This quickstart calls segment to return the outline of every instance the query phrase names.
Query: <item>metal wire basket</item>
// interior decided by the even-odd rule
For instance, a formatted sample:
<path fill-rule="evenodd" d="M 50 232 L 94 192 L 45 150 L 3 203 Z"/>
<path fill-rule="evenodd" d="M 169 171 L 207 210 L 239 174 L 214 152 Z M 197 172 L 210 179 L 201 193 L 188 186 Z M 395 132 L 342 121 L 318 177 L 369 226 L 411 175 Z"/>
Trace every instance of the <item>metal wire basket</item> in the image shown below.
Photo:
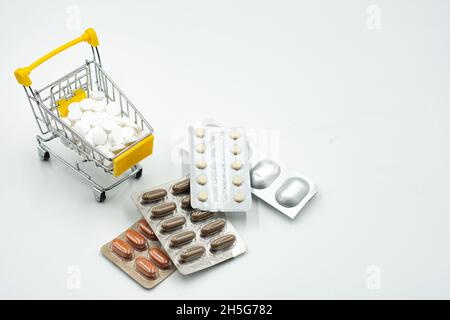
<path fill-rule="evenodd" d="M 36 61 L 28 67 L 20 68 L 15 71 L 16 80 L 23 86 L 34 116 L 40 131 L 37 136 L 38 146 L 38 153 L 41 159 L 45 161 L 49 160 L 51 155 L 65 165 L 72 169 L 91 184 L 97 201 L 102 202 L 106 199 L 106 191 L 110 190 L 131 177 L 139 178 L 142 174 L 142 168 L 138 163 L 153 152 L 153 129 L 133 104 L 105 72 L 102 67 L 98 48 L 99 42 L 95 31 L 91 28 L 85 31 L 83 35 L 59 47 Z M 120 107 L 120 117 L 131 119 L 138 130 L 142 133 L 139 137 L 114 156 L 107 156 L 62 120 L 70 103 L 80 101 L 86 97 L 90 97 L 93 90 L 103 92 L 108 103 L 117 103 Z M 88 42 L 91 46 L 93 58 L 71 72 L 38 90 L 33 90 L 29 76 L 31 71 L 42 63 L 63 51 L 81 42 Z M 106 173 L 117 177 L 116 182 L 104 187 L 79 165 L 84 162 L 92 162 Z M 49 147 L 48 142 L 58 138 L 66 146 L 78 153 L 82 157 L 73 164 L 53 149 Z"/>

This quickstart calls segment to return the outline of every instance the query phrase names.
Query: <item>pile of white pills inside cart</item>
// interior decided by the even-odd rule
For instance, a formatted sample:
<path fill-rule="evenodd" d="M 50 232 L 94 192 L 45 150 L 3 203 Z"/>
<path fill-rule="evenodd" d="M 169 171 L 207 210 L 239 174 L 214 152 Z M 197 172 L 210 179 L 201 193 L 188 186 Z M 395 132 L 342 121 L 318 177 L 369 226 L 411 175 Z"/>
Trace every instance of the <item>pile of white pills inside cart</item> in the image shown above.
<path fill-rule="evenodd" d="M 61 118 L 64 123 L 70 127 L 80 136 L 93 146 L 102 154 L 108 158 L 112 158 L 117 154 L 143 137 L 146 133 L 133 119 L 128 117 L 124 114 L 120 105 L 108 100 L 103 91 L 91 91 L 88 98 L 83 99 L 78 102 L 73 102 L 68 105 L 68 112 L 67 116 Z"/>

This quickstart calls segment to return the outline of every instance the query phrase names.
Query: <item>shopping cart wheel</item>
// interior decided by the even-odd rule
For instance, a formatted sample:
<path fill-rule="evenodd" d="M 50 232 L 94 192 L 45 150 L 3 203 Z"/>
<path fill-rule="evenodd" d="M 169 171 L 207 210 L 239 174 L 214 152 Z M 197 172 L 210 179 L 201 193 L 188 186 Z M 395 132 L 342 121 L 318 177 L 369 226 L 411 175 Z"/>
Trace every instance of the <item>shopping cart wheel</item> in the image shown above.
<path fill-rule="evenodd" d="M 141 178 L 141 177 L 143 173 L 143 169 L 141 168 L 136 172 L 134 177 L 137 179 Z"/>
<path fill-rule="evenodd" d="M 94 187 L 93 190 L 96 201 L 101 203 L 105 201 L 106 199 L 106 195 L 105 191 L 102 191 Z"/>
<path fill-rule="evenodd" d="M 50 158 L 50 153 L 44 149 L 40 146 L 38 146 L 38 152 L 39 158 L 43 161 L 48 161 Z"/>

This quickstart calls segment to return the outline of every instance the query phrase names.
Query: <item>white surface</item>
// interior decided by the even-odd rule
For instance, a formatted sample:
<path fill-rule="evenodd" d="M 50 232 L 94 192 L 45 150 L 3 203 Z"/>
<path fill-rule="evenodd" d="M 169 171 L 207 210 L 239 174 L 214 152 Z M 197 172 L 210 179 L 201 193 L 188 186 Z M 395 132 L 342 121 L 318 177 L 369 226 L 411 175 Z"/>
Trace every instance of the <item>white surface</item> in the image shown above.
<path fill-rule="evenodd" d="M 2 155 L 0 246 L 0 298 L 130 298 L 145 299 L 236 298 L 450 298 L 450 169 L 450 92 L 449 3 L 442 1 L 377 1 L 381 14 L 381 30 L 366 28 L 368 1 L 331 1 L 225 1 L 142 1 L 132 5 L 128 2 L 92 1 L 25 2 L 11 1 L 0 3 L 0 27 L 2 114 L 0 121 L 2 131 L 14 134 L 1 135 Z M 284 162 L 317 182 L 320 192 L 293 222 L 259 201 L 246 216 L 233 216 L 232 221 L 247 243 L 248 253 L 230 262 L 191 276 L 174 275 L 153 290 L 146 291 L 100 255 L 100 247 L 141 217 L 129 198 L 132 192 L 178 178 L 180 171 L 176 147 L 191 122 L 210 116 L 227 125 L 279 130 L 280 155 Z M 100 51 L 105 69 L 155 127 L 155 154 L 143 162 L 144 174 L 140 181 L 130 181 L 109 194 L 106 204 L 96 204 L 87 185 L 54 160 L 44 164 L 37 159 L 35 135 L 37 130 L 22 89 L 13 78 L 13 69 L 26 65 L 56 46 L 78 35 L 88 26 L 96 28 L 101 41 Z M 90 49 L 81 45 L 32 72 L 32 81 L 39 86 L 69 71 L 90 56 Z M 368 270 L 381 270 L 381 287 L 376 291 L 367 286 Z M 80 270 L 80 289 L 66 285 L 72 270 Z M 81 29 L 76 28 L 76 11 L 80 12 Z"/>

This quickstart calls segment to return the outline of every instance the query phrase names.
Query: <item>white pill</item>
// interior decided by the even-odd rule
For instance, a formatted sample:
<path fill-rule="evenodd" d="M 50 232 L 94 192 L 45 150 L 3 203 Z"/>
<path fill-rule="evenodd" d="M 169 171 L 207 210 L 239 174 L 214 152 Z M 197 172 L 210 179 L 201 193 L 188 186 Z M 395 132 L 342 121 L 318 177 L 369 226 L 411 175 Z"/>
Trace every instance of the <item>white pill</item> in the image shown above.
<path fill-rule="evenodd" d="M 133 144 L 134 143 L 139 140 L 136 136 L 135 136 L 128 138 L 124 139 L 125 146 L 129 146 Z"/>
<path fill-rule="evenodd" d="M 240 150 L 239 146 L 235 145 L 231 148 L 231 150 L 232 154 L 236 155 L 240 154 L 241 151 Z"/>
<path fill-rule="evenodd" d="M 107 118 L 108 119 L 105 119 L 102 125 L 102 126 L 105 131 L 105 132 L 110 133 L 119 127 L 115 121 L 111 119 Z"/>
<path fill-rule="evenodd" d="M 82 111 L 79 109 L 74 109 L 73 111 L 69 111 L 68 115 L 68 119 L 73 123 L 81 119 L 82 115 Z"/>
<path fill-rule="evenodd" d="M 239 203 L 243 202 L 245 199 L 245 197 L 243 193 L 239 192 L 237 192 L 234 196 L 234 201 L 235 201 Z"/>
<path fill-rule="evenodd" d="M 88 111 L 92 111 L 94 108 L 95 101 L 91 99 L 87 98 L 82 100 L 81 99 L 80 104 L 81 110 L 85 112 Z"/>
<path fill-rule="evenodd" d="M 207 201 L 208 197 L 208 196 L 207 192 L 204 191 L 200 191 L 202 192 L 199 192 L 197 196 L 198 200 L 203 202 Z"/>
<path fill-rule="evenodd" d="M 236 140 L 240 138 L 240 134 L 239 131 L 234 130 L 230 132 L 230 138 L 234 140 Z"/>
<path fill-rule="evenodd" d="M 114 118 L 113 116 L 113 121 L 115 121 L 118 126 L 124 126 L 125 124 L 124 118 L 120 116 L 115 116 Z"/>
<path fill-rule="evenodd" d="M 241 176 L 235 176 L 234 178 L 233 176 L 232 183 L 236 186 L 241 186 L 244 180 Z"/>
<path fill-rule="evenodd" d="M 122 134 L 124 139 L 128 139 L 136 136 L 136 132 L 133 128 L 129 127 L 123 127 L 122 129 L 121 127 Z"/>
<path fill-rule="evenodd" d="M 110 151 L 114 154 L 116 154 L 122 151 L 125 147 L 123 144 L 118 144 L 120 145 L 117 145 L 110 147 Z"/>
<path fill-rule="evenodd" d="M 102 125 L 104 121 L 105 117 L 103 113 L 100 113 L 94 112 L 91 119 L 91 123 L 90 123 L 92 127 L 98 127 L 102 126 Z"/>
<path fill-rule="evenodd" d="M 106 111 L 109 115 L 113 117 L 122 115 L 121 114 L 121 110 L 120 106 L 114 104 L 110 104 L 106 106 Z"/>
<path fill-rule="evenodd" d="M 84 121 L 80 120 L 78 121 L 77 121 L 73 127 L 74 131 L 78 133 L 83 138 L 90 129 L 90 125 Z"/>
<path fill-rule="evenodd" d="M 80 109 L 80 103 L 78 102 L 73 102 L 69 104 L 68 107 L 69 112 L 72 111 L 77 110 L 75 109 Z"/>
<path fill-rule="evenodd" d="M 112 146 L 120 145 L 123 144 L 124 137 L 123 136 L 122 132 L 122 128 L 117 128 L 109 134 L 108 139 L 108 140 Z"/>
<path fill-rule="evenodd" d="M 87 111 L 83 113 L 81 119 L 82 120 L 86 122 L 90 125 L 92 124 L 92 119 L 94 116 L 94 112 L 90 111 Z"/>
<path fill-rule="evenodd" d="M 195 150 L 196 148 L 196 152 L 199 153 L 204 153 L 206 149 L 206 148 L 205 144 L 201 143 L 199 144 L 197 144 Z"/>
<path fill-rule="evenodd" d="M 201 175 L 197 177 L 197 183 L 201 185 L 205 185 L 207 182 L 207 177 L 203 175 Z"/>
<path fill-rule="evenodd" d="M 196 167 L 199 169 L 205 169 L 207 165 L 205 161 L 201 159 L 196 162 Z"/>
<path fill-rule="evenodd" d="M 108 137 L 104 130 L 100 127 L 95 127 L 97 128 L 92 129 L 92 138 L 95 145 L 104 145 L 107 141 Z"/>
<path fill-rule="evenodd" d="M 106 100 L 102 100 L 98 101 L 95 101 L 93 110 L 96 112 L 104 112 L 106 109 L 107 104 Z"/>
<path fill-rule="evenodd" d="M 204 135 L 205 132 L 203 128 L 197 128 L 195 131 L 195 133 L 196 137 L 201 138 L 205 137 L 204 136 Z"/>
<path fill-rule="evenodd" d="M 235 161 L 231 163 L 231 168 L 235 170 L 236 170 L 236 171 L 241 169 L 242 165 L 240 161 Z"/>
<path fill-rule="evenodd" d="M 95 89 L 91 91 L 90 94 L 91 99 L 99 101 L 105 99 L 105 93 L 103 91 L 99 91 Z"/>

